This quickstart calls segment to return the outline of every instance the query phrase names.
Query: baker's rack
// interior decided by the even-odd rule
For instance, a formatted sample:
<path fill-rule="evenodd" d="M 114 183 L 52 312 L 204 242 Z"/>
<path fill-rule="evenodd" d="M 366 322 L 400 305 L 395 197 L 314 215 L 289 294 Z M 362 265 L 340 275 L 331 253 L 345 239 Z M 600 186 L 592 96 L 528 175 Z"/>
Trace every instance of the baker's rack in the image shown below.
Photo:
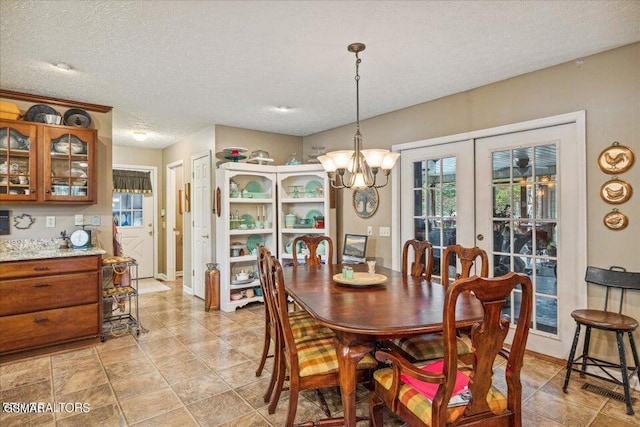
<path fill-rule="evenodd" d="M 134 261 L 124 261 L 103 266 L 102 310 L 103 314 L 101 341 L 105 342 L 107 334 L 122 335 L 128 331 L 135 332 L 138 336 L 142 328 L 139 320 L 138 287 L 138 264 Z M 112 286 L 103 287 L 109 275 L 113 278 Z"/>

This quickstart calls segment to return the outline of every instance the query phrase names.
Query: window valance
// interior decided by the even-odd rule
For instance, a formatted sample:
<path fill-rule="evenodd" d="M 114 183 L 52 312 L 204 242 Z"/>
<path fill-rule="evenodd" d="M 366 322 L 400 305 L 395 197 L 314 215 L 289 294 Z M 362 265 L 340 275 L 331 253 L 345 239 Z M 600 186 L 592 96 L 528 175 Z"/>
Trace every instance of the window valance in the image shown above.
<path fill-rule="evenodd" d="M 113 192 L 134 193 L 152 193 L 152 186 L 150 176 L 150 172 L 128 170 L 114 169 L 113 172 Z"/>

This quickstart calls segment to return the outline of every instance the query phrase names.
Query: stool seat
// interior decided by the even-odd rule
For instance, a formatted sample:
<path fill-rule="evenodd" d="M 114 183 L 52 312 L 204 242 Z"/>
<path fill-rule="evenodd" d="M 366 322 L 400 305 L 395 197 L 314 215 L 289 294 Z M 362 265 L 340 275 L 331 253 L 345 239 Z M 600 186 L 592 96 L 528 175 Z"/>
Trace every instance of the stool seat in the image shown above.
<path fill-rule="evenodd" d="M 588 326 L 603 330 L 615 331 L 619 330 L 627 332 L 628 331 L 634 331 L 638 326 L 638 321 L 632 317 L 617 313 L 602 310 L 584 309 L 573 310 L 571 315 L 576 321 Z"/>

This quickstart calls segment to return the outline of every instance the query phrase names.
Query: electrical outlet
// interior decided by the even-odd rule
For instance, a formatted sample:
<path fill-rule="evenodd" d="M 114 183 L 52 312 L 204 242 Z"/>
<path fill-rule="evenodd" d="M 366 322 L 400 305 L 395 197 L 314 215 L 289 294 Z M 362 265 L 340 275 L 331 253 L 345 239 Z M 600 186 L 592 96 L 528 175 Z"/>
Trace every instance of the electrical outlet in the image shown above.
<path fill-rule="evenodd" d="M 379 236 L 382 237 L 390 237 L 390 227 L 380 227 L 379 230 Z"/>
<path fill-rule="evenodd" d="M 373 234 L 373 227 L 371 226 L 367 226 L 367 234 L 368 236 L 372 236 Z"/>
<path fill-rule="evenodd" d="M 74 225 L 83 225 L 84 223 L 84 215 L 82 214 L 76 214 L 75 216 Z"/>
<path fill-rule="evenodd" d="M 99 226 L 101 224 L 101 220 L 100 215 L 95 215 L 91 216 L 91 225 L 95 226 Z"/>
<path fill-rule="evenodd" d="M 55 216 L 46 216 L 46 228 L 54 228 L 56 223 L 55 218 Z"/>

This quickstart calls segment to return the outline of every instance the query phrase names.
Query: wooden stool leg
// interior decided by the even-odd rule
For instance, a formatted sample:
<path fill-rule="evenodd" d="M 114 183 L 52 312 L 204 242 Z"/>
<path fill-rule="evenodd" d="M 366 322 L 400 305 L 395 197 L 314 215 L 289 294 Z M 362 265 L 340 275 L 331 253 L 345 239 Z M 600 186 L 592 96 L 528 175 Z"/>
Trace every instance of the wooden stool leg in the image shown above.
<path fill-rule="evenodd" d="M 584 378 L 587 366 L 587 362 L 590 342 L 590 338 L 591 328 L 590 326 L 586 326 L 585 337 L 584 346 L 583 344 L 582 366 L 582 371 L 580 374 L 581 378 Z"/>
<path fill-rule="evenodd" d="M 575 354 L 580 335 L 581 325 L 577 322 L 574 338 L 571 349 L 566 368 L 567 370 L 563 387 L 563 390 L 566 394 L 572 370 L 574 361 Z"/>
<path fill-rule="evenodd" d="M 629 379 L 626 361 L 626 358 L 623 339 L 624 335 L 623 331 L 616 331 L 617 343 L 620 360 L 620 367 L 622 375 L 622 381 L 624 390 L 625 400 L 628 415 L 633 415 L 634 411 L 631 402 Z"/>

